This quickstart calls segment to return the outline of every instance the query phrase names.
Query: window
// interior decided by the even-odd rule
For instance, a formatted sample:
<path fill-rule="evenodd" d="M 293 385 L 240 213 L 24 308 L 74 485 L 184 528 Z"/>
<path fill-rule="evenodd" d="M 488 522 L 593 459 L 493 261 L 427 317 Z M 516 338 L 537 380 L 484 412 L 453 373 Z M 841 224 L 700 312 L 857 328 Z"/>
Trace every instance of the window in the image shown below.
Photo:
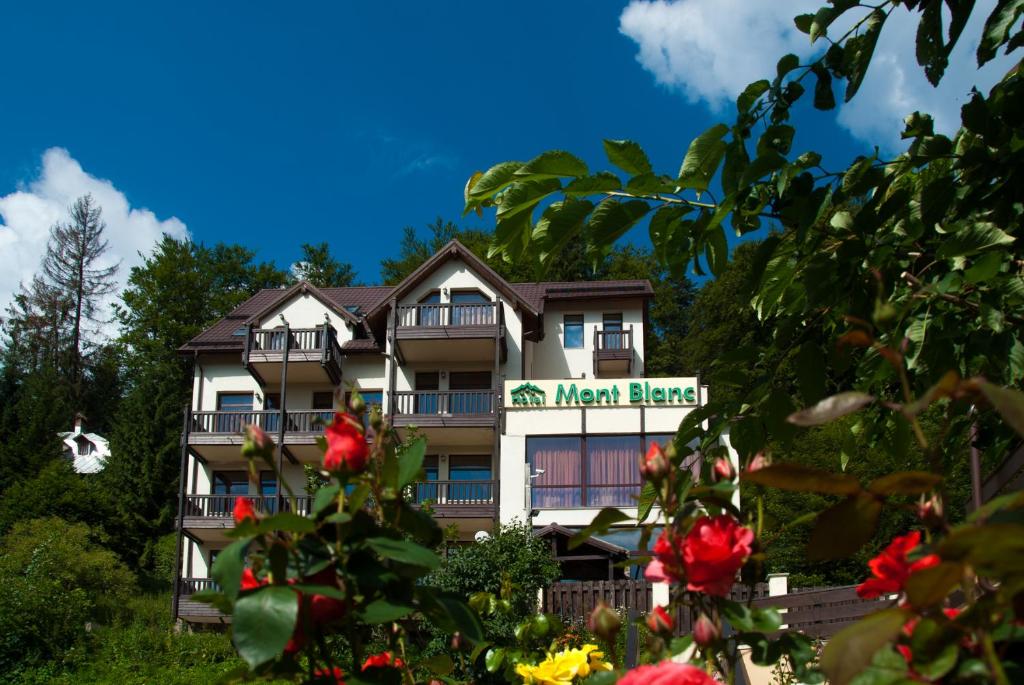
<path fill-rule="evenodd" d="M 490 371 L 451 372 L 449 376 L 449 387 L 451 391 L 448 403 L 448 411 L 452 414 L 488 414 L 492 412 L 493 389 L 492 380 L 492 375 Z"/>
<path fill-rule="evenodd" d="M 689 469 L 692 477 L 695 482 L 699 480 L 701 475 L 702 457 L 700 453 L 696 451 L 684 458 L 681 464 L 681 469 Z M 674 434 L 652 434 L 646 436 L 644 448 L 644 454 L 649 449 L 651 444 L 656 442 L 664 446 L 676 439 Z"/>
<path fill-rule="evenodd" d="M 584 347 L 584 339 L 583 314 L 565 314 L 563 323 L 564 349 L 580 349 Z"/>
<path fill-rule="evenodd" d="M 527 439 L 527 455 L 532 493 L 532 507 L 537 508 L 562 508 L 582 506 L 581 476 L 582 472 L 582 439 L 578 437 L 532 437 Z"/>
<path fill-rule="evenodd" d="M 276 497 L 278 488 L 277 481 L 273 471 L 260 471 L 260 493 L 264 498 L 263 503 L 268 513 L 276 513 Z"/>
<path fill-rule="evenodd" d="M 317 416 L 325 425 L 331 422 L 333 418 L 334 408 L 334 393 L 331 391 L 315 391 L 312 395 L 312 409 L 317 410 L 324 410 Z"/>
<path fill-rule="evenodd" d="M 78 455 L 84 456 L 88 455 L 91 451 L 91 444 L 86 438 L 81 438 L 77 440 L 78 450 L 77 448 Z"/>
<path fill-rule="evenodd" d="M 440 292 L 434 292 L 427 295 L 418 302 L 416 326 L 438 326 L 442 325 L 441 317 Z"/>
<path fill-rule="evenodd" d="M 264 409 L 267 411 L 274 411 L 278 414 L 264 414 L 261 422 L 263 429 L 271 433 L 277 433 L 280 428 L 280 416 L 281 402 L 279 393 L 266 393 L 264 397 Z"/>
<path fill-rule="evenodd" d="M 437 371 L 431 372 L 416 372 L 414 377 L 415 389 L 413 413 L 418 414 L 436 414 L 440 412 L 439 376 Z"/>
<path fill-rule="evenodd" d="M 635 503 L 631 495 L 639 495 L 641 484 L 639 465 L 641 441 L 639 436 L 588 436 L 586 440 L 587 459 L 586 464 L 586 487 L 583 498 L 585 506 L 595 507 L 612 506 L 627 506 Z"/>
<path fill-rule="evenodd" d="M 494 309 L 489 298 L 479 291 L 473 290 L 469 291 L 452 291 L 451 296 L 451 325 L 455 326 L 472 325 L 489 325 L 494 323 L 493 313 Z"/>
<path fill-rule="evenodd" d="M 490 455 L 451 455 L 449 461 L 449 483 L 446 494 L 448 502 L 492 502 L 492 478 L 491 459 Z"/>
<path fill-rule="evenodd" d="M 215 432 L 228 433 L 237 433 L 241 432 L 245 424 L 252 420 L 252 414 L 254 403 L 252 393 L 217 393 L 217 410 L 224 413 L 217 415 L 215 423 Z"/>
<path fill-rule="evenodd" d="M 438 455 L 428 455 L 424 457 L 423 467 L 426 477 L 426 482 L 420 482 L 415 484 L 415 503 L 422 503 L 428 500 L 432 502 L 438 502 L 438 486 L 436 482 L 439 476 Z"/>
<path fill-rule="evenodd" d="M 604 349 L 617 350 L 626 349 L 625 340 L 625 335 L 623 332 L 623 321 L 621 313 L 604 313 L 602 321 L 602 332 L 600 336 L 600 348 Z"/>
<path fill-rule="evenodd" d="M 362 419 L 364 428 L 369 436 L 369 419 L 371 410 L 375 407 L 381 408 L 383 401 L 383 393 L 381 390 L 359 389 L 359 392 L 363 399 L 366 406 L 366 410 Z M 346 394 L 346 407 L 351 402 L 351 393 Z M 327 422 L 331 420 L 331 415 L 328 414 Z"/>
<path fill-rule="evenodd" d="M 230 516 L 233 510 L 235 498 L 241 496 L 247 496 L 249 492 L 249 479 L 246 471 L 215 471 L 212 475 L 212 494 L 221 496 L 211 498 L 208 515 L 213 516 Z"/>

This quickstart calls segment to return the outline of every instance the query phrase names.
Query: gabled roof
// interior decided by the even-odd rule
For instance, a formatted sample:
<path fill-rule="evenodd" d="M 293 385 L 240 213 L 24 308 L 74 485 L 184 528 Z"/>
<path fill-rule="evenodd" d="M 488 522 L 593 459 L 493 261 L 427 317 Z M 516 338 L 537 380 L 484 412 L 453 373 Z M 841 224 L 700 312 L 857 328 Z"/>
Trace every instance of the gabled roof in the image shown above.
<path fill-rule="evenodd" d="M 587 544 L 613 555 L 618 555 L 629 556 L 629 551 L 622 547 L 596 537 L 590 537 L 582 544 Z M 552 523 L 534 532 L 536 537 L 547 537 L 552 535 L 556 535 L 562 537 L 571 538 L 577 532 L 556 523 Z"/>
<path fill-rule="evenodd" d="M 509 301 L 535 316 L 539 315 L 540 311 L 533 303 L 524 299 L 513 286 L 479 258 L 470 250 L 457 240 L 452 240 L 393 288 L 388 299 L 400 299 L 410 292 L 428 276 L 449 260 L 458 258 L 463 261 L 489 284 Z M 387 300 L 383 300 L 367 313 L 367 318 L 372 318 L 384 311 L 388 304 Z"/>
<path fill-rule="evenodd" d="M 309 294 L 354 326 L 360 324 L 360 319 L 328 297 L 323 291 L 307 281 L 303 280 L 282 291 L 278 299 L 269 303 L 262 309 L 250 316 L 246 323 L 251 324 L 256 323 L 275 310 L 290 300 L 298 294 Z"/>

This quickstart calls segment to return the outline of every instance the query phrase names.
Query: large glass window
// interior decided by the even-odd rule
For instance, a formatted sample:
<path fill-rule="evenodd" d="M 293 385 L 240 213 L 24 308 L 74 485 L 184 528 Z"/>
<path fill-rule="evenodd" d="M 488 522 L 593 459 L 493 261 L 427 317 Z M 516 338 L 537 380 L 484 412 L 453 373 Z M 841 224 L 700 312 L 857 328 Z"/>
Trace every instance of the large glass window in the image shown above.
<path fill-rule="evenodd" d="M 563 340 L 564 348 L 569 349 L 579 349 L 584 347 L 584 335 L 583 314 L 565 314 L 563 321 Z"/>
<path fill-rule="evenodd" d="M 416 372 L 414 379 L 416 392 L 413 412 L 417 414 L 438 414 L 441 410 L 440 404 L 439 385 L 439 371 L 431 372 Z"/>
<path fill-rule="evenodd" d="M 239 496 L 247 496 L 249 491 L 249 479 L 246 471 L 214 471 L 212 475 L 212 494 L 217 496 L 211 498 L 208 515 L 215 516 L 229 516 L 233 510 L 235 498 Z"/>
<path fill-rule="evenodd" d="M 453 481 L 448 485 L 447 500 L 450 502 L 490 502 L 492 497 L 492 484 L 491 457 L 487 455 L 452 455 L 449 460 L 449 480 Z"/>
<path fill-rule="evenodd" d="M 217 397 L 217 411 L 226 413 L 217 415 L 215 425 L 216 432 L 229 433 L 236 433 L 241 432 L 245 424 L 253 419 L 249 413 L 253 411 L 253 393 L 219 393 Z"/>
<path fill-rule="evenodd" d="M 428 500 L 432 502 L 437 502 L 439 497 L 437 481 L 439 474 L 439 460 L 437 455 L 428 455 L 424 457 L 423 467 L 427 481 L 415 484 L 415 502 L 420 503 Z"/>
<path fill-rule="evenodd" d="M 586 440 L 587 457 L 586 466 L 587 476 L 586 480 L 587 486 L 584 507 L 625 506 L 635 504 L 634 495 L 639 495 L 641 484 L 639 469 L 639 461 L 641 454 L 641 441 L 639 436 L 589 436 Z"/>
<path fill-rule="evenodd" d="M 441 317 L 440 292 L 433 292 L 421 299 L 418 304 L 420 305 L 417 309 L 417 318 L 416 325 L 421 326 L 438 326 L 442 325 Z"/>
<path fill-rule="evenodd" d="M 532 488 L 532 507 L 537 508 L 561 508 L 582 506 L 581 471 L 582 461 L 582 440 L 578 437 L 532 437 L 527 439 L 527 455 Z"/>
<path fill-rule="evenodd" d="M 466 325 L 486 325 L 493 324 L 493 313 L 494 309 L 491 305 L 491 300 L 479 291 L 452 291 L 451 296 L 451 325 L 455 326 Z"/>
<path fill-rule="evenodd" d="M 449 385 L 450 391 L 448 406 L 448 413 L 461 415 L 470 414 L 489 414 L 492 410 L 491 406 L 493 395 L 492 375 L 490 371 L 482 371 L 456 372 L 449 373 Z"/>
<path fill-rule="evenodd" d="M 602 323 L 602 348 L 613 350 L 625 349 L 625 337 L 623 331 L 622 313 L 604 313 Z"/>

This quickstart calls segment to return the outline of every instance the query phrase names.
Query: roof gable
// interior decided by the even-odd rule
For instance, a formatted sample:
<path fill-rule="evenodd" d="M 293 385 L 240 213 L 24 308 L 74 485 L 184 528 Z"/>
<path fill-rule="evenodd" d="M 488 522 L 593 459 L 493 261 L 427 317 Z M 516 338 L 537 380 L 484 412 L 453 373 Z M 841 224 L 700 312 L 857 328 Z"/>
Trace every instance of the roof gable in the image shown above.
<path fill-rule="evenodd" d="M 317 287 L 307 281 L 301 281 L 282 292 L 280 297 L 269 303 L 265 307 L 249 317 L 246 323 L 251 324 L 256 323 L 294 298 L 298 295 L 307 294 L 311 295 L 329 309 L 353 326 L 360 324 L 360 319 L 345 308 L 340 306 Z"/>

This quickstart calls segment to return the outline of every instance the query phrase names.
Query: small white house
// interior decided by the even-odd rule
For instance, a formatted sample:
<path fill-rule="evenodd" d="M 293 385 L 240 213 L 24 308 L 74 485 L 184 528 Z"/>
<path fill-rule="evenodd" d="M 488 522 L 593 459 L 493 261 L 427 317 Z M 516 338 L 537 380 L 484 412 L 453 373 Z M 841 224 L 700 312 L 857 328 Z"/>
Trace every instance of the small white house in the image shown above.
<path fill-rule="evenodd" d="M 102 470 L 105 465 L 106 458 L 110 455 L 109 443 L 107 439 L 97 434 L 84 431 L 86 418 L 79 412 L 75 417 L 73 431 L 57 433 L 64 443 L 64 456 L 73 463 L 74 468 L 77 473 L 96 473 Z"/>

